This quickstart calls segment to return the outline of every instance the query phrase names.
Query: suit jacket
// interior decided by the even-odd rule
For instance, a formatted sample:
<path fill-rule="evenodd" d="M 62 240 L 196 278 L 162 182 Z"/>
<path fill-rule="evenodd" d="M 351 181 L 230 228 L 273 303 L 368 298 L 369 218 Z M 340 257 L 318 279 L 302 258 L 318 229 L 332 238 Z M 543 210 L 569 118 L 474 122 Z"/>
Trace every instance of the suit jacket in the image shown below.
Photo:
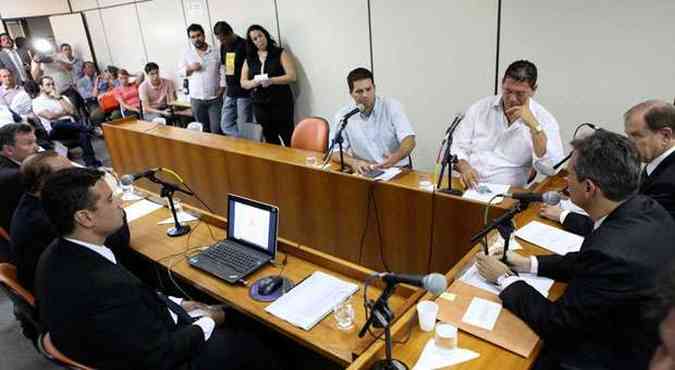
<path fill-rule="evenodd" d="M 675 152 L 673 152 L 660 163 L 651 175 L 642 180 L 638 193 L 651 197 L 662 205 L 675 220 Z M 564 220 L 563 227 L 566 230 L 582 236 L 588 235 L 593 229 L 594 222 L 587 216 L 572 212 L 570 212 Z"/>
<path fill-rule="evenodd" d="M 12 168 L 2 167 L 2 160 L 9 161 L 0 155 L 0 226 L 10 233 L 10 226 L 13 213 L 17 206 L 20 198 L 24 190 L 21 174 L 17 168 Z"/>
<path fill-rule="evenodd" d="M 555 302 L 550 301 L 524 282 L 515 282 L 500 293 L 504 306 L 526 322 L 544 340 L 544 346 L 565 358 L 584 356 L 596 368 L 619 369 L 645 369 L 657 344 L 657 323 L 648 319 L 648 314 L 656 300 L 655 281 L 661 271 L 667 268 L 675 257 L 675 222 L 657 202 L 645 196 L 635 195 L 624 202 L 605 219 L 599 228 L 585 238 L 580 251 L 562 256 L 550 256 L 538 257 L 540 275 L 568 283 L 568 287 L 562 296 Z"/>
<path fill-rule="evenodd" d="M 18 170 L 20 169 L 20 165 L 6 157 L 2 155 L 0 155 L 0 169 L 6 168 L 7 169 L 13 169 Z"/>
<path fill-rule="evenodd" d="M 119 264 L 114 264 L 95 252 L 80 245 L 59 238 L 52 243 L 42 255 L 37 268 L 36 287 L 37 306 L 40 319 L 50 333 L 55 344 L 63 353 L 86 365 L 101 369 L 173 369 L 183 366 L 205 346 L 203 332 L 199 327 L 188 323 L 174 323 L 164 302 L 154 290 L 144 284 Z"/>
<path fill-rule="evenodd" d="M 21 77 L 17 68 L 9 54 L 4 51 L 4 49 L 0 49 L 0 67 L 3 67 L 9 70 L 15 77 L 18 85 L 23 85 L 25 81 Z M 23 57 L 19 51 L 16 52 L 19 57 L 19 59 L 23 59 Z M 24 70 L 27 76 L 30 74 Z M 23 60 L 21 61 L 23 64 Z"/>
<path fill-rule="evenodd" d="M 25 192 L 20 200 L 13 217 L 10 229 L 10 237 L 12 242 L 14 259 L 17 270 L 17 277 L 21 285 L 29 291 L 34 292 L 34 285 L 35 271 L 41 254 L 58 235 L 57 231 L 49 219 L 39 198 Z M 115 233 L 110 235 L 104 244 L 118 256 L 117 252 L 128 248 L 129 242 L 129 230 L 127 222 Z"/>

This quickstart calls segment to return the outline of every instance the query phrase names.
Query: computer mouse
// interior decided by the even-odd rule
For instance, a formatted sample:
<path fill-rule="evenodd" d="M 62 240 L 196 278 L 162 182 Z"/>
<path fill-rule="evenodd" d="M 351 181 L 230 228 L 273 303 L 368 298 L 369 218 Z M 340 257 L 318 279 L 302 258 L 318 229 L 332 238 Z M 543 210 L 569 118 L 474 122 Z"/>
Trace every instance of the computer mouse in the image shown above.
<path fill-rule="evenodd" d="M 280 289 L 283 284 L 283 278 L 280 276 L 271 276 L 262 279 L 258 285 L 258 294 L 263 296 L 267 296 L 272 294 L 279 289 Z"/>

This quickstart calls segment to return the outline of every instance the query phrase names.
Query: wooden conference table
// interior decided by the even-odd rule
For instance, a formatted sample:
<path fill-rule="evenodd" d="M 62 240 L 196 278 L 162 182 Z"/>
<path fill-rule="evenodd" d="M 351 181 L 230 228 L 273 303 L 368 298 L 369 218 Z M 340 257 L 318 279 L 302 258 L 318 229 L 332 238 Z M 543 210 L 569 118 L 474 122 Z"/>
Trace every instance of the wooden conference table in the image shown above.
<path fill-rule="evenodd" d="M 305 163 L 310 156 L 321 162 L 321 153 L 283 147 L 145 122 L 130 118 L 104 125 L 104 134 L 115 171 L 119 174 L 132 173 L 155 167 L 164 167 L 174 170 L 203 200 L 215 214 L 226 218 L 226 194 L 232 193 L 276 205 L 280 208 L 279 234 L 281 238 L 378 271 L 385 270 L 385 264 L 391 272 L 426 273 L 434 271 L 448 271 L 472 248 L 468 240 L 482 227 L 484 204 L 424 189 L 419 186 L 420 179 L 431 180 L 431 174 L 415 171 L 406 171 L 389 182 L 378 182 L 362 177 L 318 168 Z M 508 201 L 490 210 L 495 217 L 510 205 Z M 158 186 L 142 179 L 140 185 L 158 193 Z M 185 203 L 200 207 L 196 199 L 182 196 Z"/>
<path fill-rule="evenodd" d="M 462 348 L 468 349 L 481 354 L 478 358 L 453 366 L 442 369 L 453 369 L 457 370 L 474 369 L 526 370 L 531 368 L 541 349 L 542 342 L 539 341 L 527 359 L 466 332 L 459 330 L 458 345 Z M 433 336 L 433 332 L 424 332 L 419 328 L 416 308 L 406 312 L 391 328 L 394 340 L 400 341 L 409 335 L 409 339 L 401 344 L 394 344 L 392 357 L 403 362 L 412 368 L 419 358 L 425 345 Z M 374 344 L 348 367 L 348 370 L 368 370 L 374 362 L 385 357 L 384 343 L 380 341 Z M 461 275 L 467 266 L 473 263 L 475 254 L 479 251 L 479 246 L 475 246 L 452 268 L 446 274 L 449 284 Z M 533 219 L 557 227 L 561 226 L 537 216 L 541 205 L 531 205 L 528 209 L 515 218 L 516 226 L 521 228 Z M 564 181 L 561 174 L 537 186 L 535 191 L 558 190 L 564 188 Z M 551 252 L 519 239 L 523 250 L 518 252 L 526 255 L 547 255 Z M 564 291 L 566 284 L 556 282 L 551 289 L 549 298 L 554 300 L 560 297 Z M 427 294 L 421 299 L 431 299 L 431 295 Z M 518 333 L 513 332 L 513 338 L 517 337 Z"/>

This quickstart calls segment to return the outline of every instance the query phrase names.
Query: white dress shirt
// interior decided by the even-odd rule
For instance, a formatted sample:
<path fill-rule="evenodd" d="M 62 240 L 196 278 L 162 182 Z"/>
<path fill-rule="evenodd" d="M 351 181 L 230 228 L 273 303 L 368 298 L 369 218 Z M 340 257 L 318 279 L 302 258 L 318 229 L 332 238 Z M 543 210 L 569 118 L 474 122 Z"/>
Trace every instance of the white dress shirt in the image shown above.
<path fill-rule="evenodd" d="M 117 264 L 116 258 L 110 249 L 103 245 L 98 245 L 70 238 L 63 238 L 66 240 L 76 244 L 80 245 L 89 249 L 100 255 L 113 264 Z M 204 334 L 204 341 L 208 340 L 214 330 L 215 322 L 209 317 L 202 317 L 192 324 L 199 326 L 202 330 Z M 167 308 L 174 322 L 177 323 L 177 315 Z M 170 297 L 168 298 L 180 305 L 182 299 L 174 297 Z"/>
<path fill-rule="evenodd" d="M 189 82 L 189 96 L 194 99 L 207 100 L 217 98 L 219 89 L 225 86 L 224 68 L 220 60 L 220 52 L 207 44 L 207 49 L 201 57 L 195 48 L 192 44 L 189 49 L 185 52 L 179 64 L 178 71 L 179 76 L 183 78 L 187 78 Z M 186 69 L 188 64 L 199 63 L 202 68 L 198 71 L 193 71 L 188 77 Z"/>
<path fill-rule="evenodd" d="M 455 133 L 451 152 L 461 160 L 466 160 L 477 172 L 479 176 L 479 181 L 516 186 L 522 186 L 526 185 L 530 168 L 536 163 L 544 167 L 551 167 L 564 156 L 559 130 L 559 126 L 554 116 L 533 99 L 529 99 L 529 109 L 542 127 L 547 139 L 547 146 L 545 155 L 540 158 L 536 156 L 529 127 L 520 118 L 509 125 L 501 103 L 501 95 L 484 98 L 475 103 L 466 111 L 464 120 L 460 124 Z"/>

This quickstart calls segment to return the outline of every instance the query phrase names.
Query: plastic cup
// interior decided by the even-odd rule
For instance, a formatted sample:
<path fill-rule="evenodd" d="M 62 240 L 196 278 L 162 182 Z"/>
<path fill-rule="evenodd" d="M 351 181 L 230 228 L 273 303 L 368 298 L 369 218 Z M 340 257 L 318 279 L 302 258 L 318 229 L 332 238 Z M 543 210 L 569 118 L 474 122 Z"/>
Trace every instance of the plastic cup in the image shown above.
<path fill-rule="evenodd" d="M 317 157 L 313 156 L 310 156 L 305 158 L 305 164 L 309 166 L 315 167 L 318 165 L 318 161 Z"/>
<path fill-rule="evenodd" d="M 443 349 L 450 350 L 455 349 L 458 344 L 458 335 L 457 328 L 449 324 L 438 324 L 435 329 L 435 334 L 434 338 L 436 346 Z"/>
<path fill-rule="evenodd" d="M 420 328 L 422 330 L 428 332 L 432 331 L 434 328 L 439 309 L 438 305 L 434 302 L 430 301 L 422 301 L 417 304 L 417 309 Z"/>
<path fill-rule="evenodd" d="M 354 311 L 350 299 L 348 299 L 337 304 L 334 308 L 334 316 L 336 321 L 336 325 L 338 329 L 343 330 L 347 330 L 351 329 L 354 325 Z"/>

